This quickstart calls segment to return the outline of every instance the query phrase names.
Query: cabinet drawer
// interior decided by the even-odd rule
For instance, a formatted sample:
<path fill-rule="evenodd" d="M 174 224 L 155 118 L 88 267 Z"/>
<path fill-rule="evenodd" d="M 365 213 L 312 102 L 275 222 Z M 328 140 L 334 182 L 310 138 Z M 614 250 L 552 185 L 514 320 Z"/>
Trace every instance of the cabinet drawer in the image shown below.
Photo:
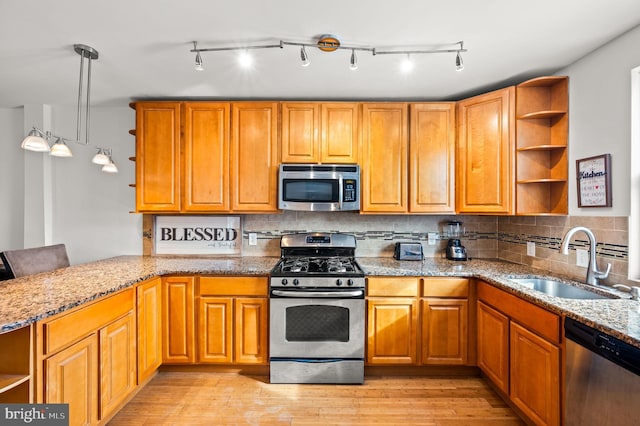
<path fill-rule="evenodd" d="M 130 288 L 105 299 L 73 312 L 43 324 L 43 335 L 44 341 L 43 346 L 45 355 L 56 351 L 85 336 L 133 310 L 134 306 L 134 289 Z"/>
<path fill-rule="evenodd" d="M 370 296 L 386 296 L 417 297 L 419 288 L 419 278 L 415 277 L 375 277 L 367 279 L 367 294 Z"/>
<path fill-rule="evenodd" d="M 464 278 L 424 278 L 422 288 L 422 293 L 424 297 L 462 298 L 467 298 L 468 296 L 469 288 L 468 279 Z"/>
<path fill-rule="evenodd" d="M 239 296 L 244 295 L 266 296 L 268 293 L 268 279 L 265 277 L 200 277 L 199 282 L 199 295 L 235 295 Z"/>
<path fill-rule="evenodd" d="M 557 315 L 520 298 L 483 282 L 478 282 L 478 299 L 494 307 L 511 318 L 539 335 L 556 344 L 560 344 L 561 340 L 560 317 Z"/>

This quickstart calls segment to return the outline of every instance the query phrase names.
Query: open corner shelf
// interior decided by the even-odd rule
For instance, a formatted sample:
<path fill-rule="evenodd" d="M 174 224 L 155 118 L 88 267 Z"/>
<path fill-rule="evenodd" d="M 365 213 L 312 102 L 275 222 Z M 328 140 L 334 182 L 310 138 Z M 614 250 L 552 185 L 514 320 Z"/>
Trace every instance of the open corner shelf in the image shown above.
<path fill-rule="evenodd" d="M 559 215 L 568 214 L 568 78 L 563 76 L 550 76 L 536 78 L 516 85 L 516 212 L 520 215 Z"/>

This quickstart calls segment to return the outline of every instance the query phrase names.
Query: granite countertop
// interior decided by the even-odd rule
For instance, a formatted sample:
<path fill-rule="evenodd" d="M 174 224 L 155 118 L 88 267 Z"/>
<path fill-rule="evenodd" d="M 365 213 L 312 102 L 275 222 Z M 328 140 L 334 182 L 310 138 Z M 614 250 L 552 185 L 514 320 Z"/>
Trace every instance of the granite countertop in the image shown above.
<path fill-rule="evenodd" d="M 266 277 L 278 261 L 278 257 L 229 257 L 221 258 L 178 256 L 121 256 L 74 266 L 46 273 L 0 282 L 0 333 L 15 329 L 82 304 L 156 276 L 172 274 L 258 275 Z M 558 278 L 577 286 L 585 286 L 562 276 L 546 274 L 541 270 L 497 260 L 483 260 L 477 259 L 459 262 L 438 258 L 428 258 L 423 261 L 397 261 L 392 258 L 357 258 L 358 262 L 368 276 L 449 276 L 476 277 L 556 313 L 565 315 L 613 335 L 635 346 L 640 347 L 640 301 L 628 300 L 628 294 L 613 290 L 609 291 L 622 299 L 582 300 L 567 299 L 549 296 L 513 282 L 508 278 L 538 276 Z"/>

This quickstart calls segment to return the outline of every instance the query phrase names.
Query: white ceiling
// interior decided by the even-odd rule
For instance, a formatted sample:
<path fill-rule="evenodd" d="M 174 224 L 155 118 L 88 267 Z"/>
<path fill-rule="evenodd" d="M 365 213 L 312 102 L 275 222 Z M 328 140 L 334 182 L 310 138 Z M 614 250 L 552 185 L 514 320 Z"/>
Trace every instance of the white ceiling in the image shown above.
<path fill-rule="evenodd" d="M 0 107 L 15 107 L 27 104 L 75 105 L 77 97 L 80 56 L 73 51 L 73 44 L 82 43 L 99 50 L 99 58 L 92 66 L 92 105 L 124 105 L 132 99 L 153 98 L 300 99 L 363 99 L 452 100 L 559 70 L 612 39 L 640 24 L 640 0 L 559 0 L 320 0 L 216 0 L 0 0 Z M 298 47 L 252 51 L 256 61 L 252 70 L 240 70 L 234 60 L 235 53 L 203 53 L 205 71 L 194 71 L 193 39 L 199 41 L 199 47 L 234 46 L 249 43 L 277 43 L 280 39 L 314 43 L 319 34 L 337 34 L 343 44 L 395 49 L 440 46 L 464 40 L 468 52 L 463 55 L 466 70 L 456 73 L 454 65 L 455 53 L 414 56 L 416 67 L 408 76 L 398 71 L 399 56 L 359 53 L 359 70 L 348 69 L 349 50 L 326 53 L 310 48 L 311 66 L 301 68 Z"/>

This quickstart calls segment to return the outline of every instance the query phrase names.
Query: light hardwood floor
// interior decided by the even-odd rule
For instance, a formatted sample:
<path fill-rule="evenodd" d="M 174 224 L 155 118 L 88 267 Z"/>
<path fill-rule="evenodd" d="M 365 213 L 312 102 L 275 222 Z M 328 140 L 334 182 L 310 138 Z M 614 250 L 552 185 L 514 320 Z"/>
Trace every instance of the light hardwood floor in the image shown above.
<path fill-rule="evenodd" d="M 268 384 L 268 376 L 247 376 L 234 373 L 196 372 L 159 372 L 112 420 L 108 425 L 344 425 L 405 425 L 474 426 L 485 425 L 498 426 L 525 425 L 515 414 L 480 377 L 367 377 L 364 385 L 308 385 Z"/>

